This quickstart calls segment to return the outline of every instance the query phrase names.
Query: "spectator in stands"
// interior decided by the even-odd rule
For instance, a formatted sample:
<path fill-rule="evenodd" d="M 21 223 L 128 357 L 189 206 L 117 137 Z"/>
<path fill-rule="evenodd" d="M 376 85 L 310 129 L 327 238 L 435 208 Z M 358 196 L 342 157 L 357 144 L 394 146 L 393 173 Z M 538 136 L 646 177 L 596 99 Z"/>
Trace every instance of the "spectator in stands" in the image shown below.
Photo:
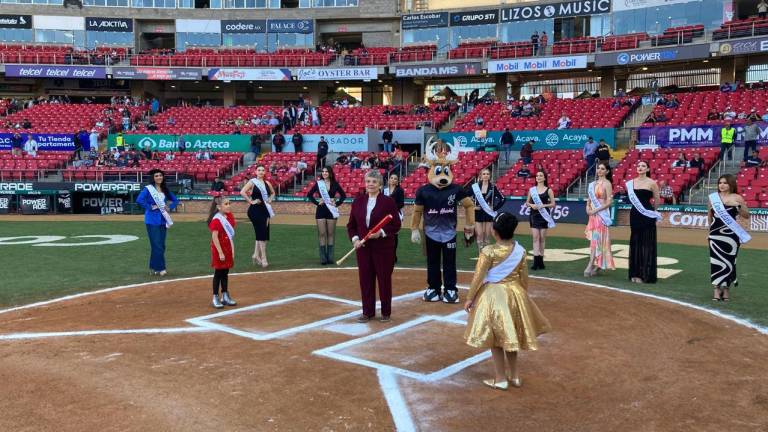
<path fill-rule="evenodd" d="M 144 148 L 140 151 L 146 160 L 153 160 L 154 158 L 154 154 L 149 144 L 145 144 Z"/>
<path fill-rule="evenodd" d="M 522 178 L 526 178 L 530 177 L 531 173 L 529 169 L 527 164 L 525 164 L 517 171 L 516 176 Z"/>
<path fill-rule="evenodd" d="M 753 122 L 757 122 L 761 121 L 761 117 L 757 112 L 756 108 L 752 108 L 750 112 L 747 116 L 746 118 L 752 120 Z"/>
<path fill-rule="evenodd" d="M 72 136 L 74 147 L 74 157 L 77 161 L 82 159 L 83 144 L 84 145 L 82 140 L 81 142 L 81 135 L 79 131 Z"/>
<path fill-rule="evenodd" d="M 757 151 L 757 140 L 760 134 L 760 130 L 757 124 L 755 124 L 751 117 L 746 119 L 746 123 L 744 127 L 744 144 L 745 144 L 743 156 L 743 160 L 746 161 L 751 153 L 751 151 Z"/>
<path fill-rule="evenodd" d="M 292 123 L 290 118 L 287 112 L 285 114 L 284 112 L 280 125 L 281 123 L 283 133 L 286 134 L 292 129 Z"/>
<path fill-rule="evenodd" d="M 626 95 L 625 91 L 621 88 L 619 88 L 616 92 L 615 96 L 618 98 L 624 98 Z"/>
<path fill-rule="evenodd" d="M 315 126 L 319 126 L 321 123 L 321 118 L 318 109 L 315 107 L 311 107 L 310 109 L 312 125 Z"/>
<path fill-rule="evenodd" d="M 291 140 L 294 147 L 294 151 L 295 153 L 299 153 L 303 151 L 303 145 L 304 139 L 302 134 L 298 131 L 297 131 L 293 133 Z"/>
<path fill-rule="evenodd" d="M 595 164 L 597 156 L 597 151 L 598 145 L 593 139 L 593 137 L 589 136 L 587 141 L 584 146 L 583 151 L 583 156 L 587 163 L 588 170 L 588 174 L 594 173 L 595 168 Z"/>
<path fill-rule="evenodd" d="M 530 140 L 524 144 L 521 149 L 520 153 L 520 157 L 524 164 L 529 164 L 532 160 L 532 155 L 534 151 L 533 148 L 533 140 Z"/>
<path fill-rule="evenodd" d="M 158 113 L 160 108 L 160 104 L 158 99 L 154 97 L 153 97 L 150 104 L 152 115 L 154 115 Z"/>
<path fill-rule="evenodd" d="M 270 116 L 269 121 L 268 119 L 268 124 L 271 128 L 273 133 L 278 129 L 280 124 L 280 120 L 278 120 L 276 116 Z"/>
<path fill-rule="evenodd" d="M 726 93 L 731 92 L 732 88 L 729 82 L 726 82 L 720 86 L 720 92 Z"/>
<path fill-rule="evenodd" d="M 745 166 L 748 167 L 756 167 L 763 166 L 765 165 L 761 159 L 759 158 L 759 154 L 757 150 L 754 150 L 751 155 L 745 161 Z"/>
<path fill-rule="evenodd" d="M 703 175 L 704 163 L 699 152 L 695 153 L 693 157 L 689 162 L 689 167 L 693 169 L 694 168 L 698 168 L 699 170 L 699 176 Z"/>
<path fill-rule="evenodd" d="M 172 152 L 166 152 L 164 160 L 167 161 L 173 161 L 175 158 L 175 154 Z"/>
<path fill-rule="evenodd" d="M 679 167 L 686 168 L 690 166 L 689 162 L 686 158 L 684 153 L 679 151 L 677 159 L 672 163 L 672 167 Z"/>
<path fill-rule="evenodd" d="M 533 54 L 534 56 L 538 55 L 539 43 L 539 36 L 537 31 L 534 31 L 530 38 L 532 46 L 533 46 Z"/>
<path fill-rule="evenodd" d="M 599 163 L 603 163 L 610 168 L 610 161 L 611 157 L 610 148 L 608 144 L 606 143 L 604 139 L 600 139 L 598 145 L 596 152 L 596 158 Z"/>
<path fill-rule="evenodd" d="M 326 163 L 326 158 L 329 150 L 329 146 L 323 135 L 321 136 L 317 146 L 316 163 L 316 167 L 320 168 L 324 167 Z"/>
<path fill-rule="evenodd" d="M 766 113 L 761 116 L 762 121 L 767 122 L 768 122 L 768 111 L 766 111 Z"/>
<path fill-rule="evenodd" d="M 715 121 L 720 120 L 720 114 L 713 108 L 711 108 L 707 116 L 707 120 L 711 121 Z"/>
<path fill-rule="evenodd" d="M 651 111 L 646 120 L 647 123 L 652 123 L 654 124 L 658 122 L 662 122 L 666 121 L 666 118 L 663 112 L 656 113 L 655 111 Z"/>
<path fill-rule="evenodd" d="M 176 124 L 176 123 L 175 119 L 171 116 L 169 116 L 166 122 L 167 125 L 171 126 L 175 126 Z"/>
<path fill-rule="evenodd" d="M 546 31 L 543 31 L 540 37 L 539 42 L 539 50 L 541 55 L 545 55 L 546 53 L 546 48 L 548 44 L 548 37 L 546 33 Z"/>
<path fill-rule="evenodd" d="M 484 120 L 482 116 L 478 115 L 475 119 L 475 122 L 476 126 L 483 126 L 484 124 Z"/>
<path fill-rule="evenodd" d="M 344 129 L 346 128 L 346 124 L 343 118 L 339 117 L 336 122 L 336 129 Z"/>
<path fill-rule="evenodd" d="M 187 148 L 187 143 L 185 138 L 183 135 L 179 137 L 178 146 L 179 155 L 183 155 L 185 152 Z"/>
<path fill-rule="evenodd" d="M 382 135 L 383 147 L 383 151 L 389 153 L 393 152 L 392 140 L 393 142 L 393 134 L 389 127 L 387 127 L 385 131 L 384 131 Z"/>
<path fill-rule="evenodd" d="M 116 159 L 115 166 L 119 168 L 123 168 L 127 166 L 127 163 L 124 156 L 121 155 Z"/>
<path fill-rule="evenodd" d="M 511 152 L 512 147 L 514 144 L 514 135 L 510 132 L 509 128 L 505 128 L 504 132 L 500 139 L 501 149 L 503 153 L 505 161 L 505 164 L 509 164 L 509 160 Z"/>
<path fill-rule="evenodd" d="M 570 128 L 571 124 L 571 119 L 567 116 L 565 112 L 563 112 L 559 120 L 558 121 L 557 129 L 560 130 L 566 129 Z"/>
<path fill-rule="evenodd" d="M 31 157 L 35 158 L 37 155 L 38 148 L 38 144 L 34 138 L 32 134 L 28 134 L 27 139 L 24 145 L 24 151 Z"/>
<path fill-rule="evenodd" d="M 766 18 L 767 15 L 768 17 L 768 4 L 765 0 L 761 0 L 758 4 L 757 6 L 757 10 L 759 18 Z"/>
<path fill-rule="evenodd" d="M 723 160 L 725 155 L 727 151 L 731 149 L 734 144 L 735 133 L 735 129 L 731 127 L 731 122 L 726 118 L 725 125 L 721 130 L 721 139 L 720 152 L 718 158 L 719 160 Z"/>
<path fill-rule="evenodd" d="M 126 162 L 128 167 L 137 168 L 140 166 L 141 157 L 138 152 L 137 152 L 133 149 L 131 149 L 128 153 L 127 159 Z"/>
<path fill-rule="evenodd" d="M 213 192 L 219 192 L 224 190 L 225 189 L 225 185 L 224 183 L 219 176 L 216 176 L 214 180 L 211 185 L 211 189 L 209 189 Z"/>
<path fill-rule="evenodd" d="M 622 104 L 621 98 L 617 97 L 612 101 L 611 108 L 621 108 Z"/>
<path fill-rule="evenodd" d="M 98 142 L 99 135 L 96 129 L 92 129 L 91 132 L 88 137 L 89 149 L 87 150 L 92 151 L 98 151 L 99 147 Z"/>
<path fill-rule="evenodd" d="M 210 152 L 206 149 L 200 148 L 195 155 L 195 159 L 199 161 L 210 160 L 211 160 L 211 156 Z"/>
<path fill-rule="evenodd" d="M 630 96 L 625 98 L 622 104 L 623 106 L 627 106 L 630 107 L 634 106 L 637 101 L 637 100 L 634 96 Z"/>
<path fill-rule="evenodd" d="M 147 130 L 151 131 L 155 131 L 159 128 L 154 124 L 154 122 L 150 120 L 147 125 L 146 128 Z"/>
<path fill-rule="evenodd" d="M 272 140 L 272 143 L 274 147 L 274 151 L 277 153 L 281 153 L 285 144 L 285 138 L 282 133 L 283 132 L 277 131 Z"/>
<path fill-rule="evenodd" d="M 659 188 L 659 195 L 662 200 L 665 204 L 677 204 L 677 198 L 674 194 L 673 189 L 669 186 L 665 180 L 659 180 L 658 184 Z"/>
<path fill-rule="evenodd" d="M 103 153 L 99 155 L 94 165 L 97 167 L 104 167 L 108 166 L 107 159 L 107 155 L 106 157 Z"/>
<path fill-rule="evenodd" d="M 22 128 L 25 129 L 30 129 L 32 128 L 32 124 L 31 123 L 28 119 L 24 119 L 21 125 Z"/>
<path fill-rule="evenodd" d="M 667 108 L 672 108 L 672 109 L 676 108 L 680 106 L 680 104 L 679 100 L 676 95 L 672 95 L 670 99 L 669 98 L 665 104 L 666 109 Z"/>
<path fill-rule="evenodd" d="M 523 106 L 522 109 L 521 116 L 524 117 L 531 117 L 534 113 L 534 108 L 530 101 L 526 101 Z"/>
<path fill-rule="evenodd" d="M 363 169 L 363 170 L 367 171 L 371 169 L 371 163 L 368 159 L 364 159 L 361 163 L 359 168 Z"/>
<path fill-rule="evenodd" d="M 131 123 L 130 114 L 129 110 L 127 108 L 123 110 L 122 119 L 122 127 L 124 131 L 128 131 L 131 127 Z"/>

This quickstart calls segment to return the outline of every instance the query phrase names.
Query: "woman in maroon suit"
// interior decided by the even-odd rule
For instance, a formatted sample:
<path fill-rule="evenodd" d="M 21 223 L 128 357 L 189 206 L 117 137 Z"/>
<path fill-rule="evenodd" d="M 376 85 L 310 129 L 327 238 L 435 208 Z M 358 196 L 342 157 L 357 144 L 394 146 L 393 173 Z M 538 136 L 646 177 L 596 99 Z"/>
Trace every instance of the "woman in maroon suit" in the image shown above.
<path fill-rule="evenodd" d="M 376 169 L 365 174 L 365 185 L 366 193 L 358 195 L 353 201 L 347 226 L 348 234 L 354 245 L 356 251 L 363 308 L 363 312 L 358 318 L 358 322 L 366 322 L 375 316 L 376 292 L 375 286 L 378 281 L 381 310 L 380 322 L 389 322 L 391 313 L 392 283 L 392 275 L 394 267 L 395 245 L 395 238 L 400 229 L 401 223 L 397 206 L 393 199 L 380 192 L 383 181 L 380 173 Z M 373 227 L 389 214 L 393 218 L 378 232 L 372 234 L 366 242 L 361 241 Z"/>

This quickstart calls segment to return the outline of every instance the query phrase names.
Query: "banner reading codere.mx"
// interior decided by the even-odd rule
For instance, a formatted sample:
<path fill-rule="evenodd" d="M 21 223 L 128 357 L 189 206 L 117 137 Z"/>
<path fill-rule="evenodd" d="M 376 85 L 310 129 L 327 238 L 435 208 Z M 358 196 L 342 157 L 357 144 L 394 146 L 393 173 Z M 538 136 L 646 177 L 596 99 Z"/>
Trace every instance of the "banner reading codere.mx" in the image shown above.
<path fill-rule="evenodd" d="M 148 146 L 150 150 L 157 151 L 178 151 L 179 141 L 183 139 L 186 151 L 195 151 L 199 149 L 207 149 L 211 151 L 224 152 L 249 152 L 251 135 L 159 135 L 128 134 L 124 136 L 126 146 L 140 150 L 144 149 Z M 108 136 L 108 145 L 113 148 L 116 144 L 116 135 L 113 134 Z"/>

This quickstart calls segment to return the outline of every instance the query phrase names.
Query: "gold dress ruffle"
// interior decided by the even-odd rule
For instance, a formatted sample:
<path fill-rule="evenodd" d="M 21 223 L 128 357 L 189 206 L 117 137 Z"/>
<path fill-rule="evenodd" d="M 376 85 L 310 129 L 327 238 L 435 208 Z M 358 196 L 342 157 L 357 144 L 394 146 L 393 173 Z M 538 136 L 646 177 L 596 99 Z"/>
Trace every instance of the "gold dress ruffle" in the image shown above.
<path fill-rule="evenodd" d="M 474 299 L 474 304 L 470 312 L 466 331 L 464 337 L 468 345 L 478 348 L 487 348 L 498 347 L 506 351 L 533 350 L 538 349 L 537 336 L 550 331 L 550 324 L 533 301 L 528 297 L 528 278 L 527 263 L 525 259 L 511 273 L 498 283 L 483 283 L 489 269 L 506 259 L 512 251 L 512 247 L 495 244 L 484 247 L 481 251 L 470 288 L 468 299 Z"/>

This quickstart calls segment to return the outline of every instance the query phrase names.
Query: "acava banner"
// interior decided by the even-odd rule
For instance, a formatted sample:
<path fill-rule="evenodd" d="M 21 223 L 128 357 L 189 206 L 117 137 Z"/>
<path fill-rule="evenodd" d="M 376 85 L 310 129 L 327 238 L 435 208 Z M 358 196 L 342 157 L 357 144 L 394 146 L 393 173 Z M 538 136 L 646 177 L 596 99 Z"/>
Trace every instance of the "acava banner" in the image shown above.
<path fill-rule="evenodd" d="M 365 134 L 307 134 L 303 136 L 302 152 L 316 152 L 321 137 L 324 137 L 329 146 L 329 152 L 343 152 L 368 151 L 368 136 Z M 292 141 L 293 134 L 284 135 L 286 142 L 282 152 L 294 152 L 295 150 Z M 272 148 L 274 152 L 274 146 Z"/>
<path fill-rule="evenodd" d="M 157 151 L 177 151 L 179 142 L 182 138 L 186 145 L 185 150 L 191 152 L 200 149 L 205 149 L 217 152 L 249 152 L 251 135 L 197 135 L 193 134 L 177 135 L 153 135 L 129 134 L 124 136 L 126 146 L 140 150 L 144 149 L 148 146 L 150 150 Z M 115 139 L 116 135 L 113 134 L 108 136 L 108 145 L 111 147 L 115 146 Z"/>
<path fill-rule="evenodd" d="M 33 137 L 38 144 L 38 151 L 73 151 L 74 147 L 73 134 L 44 134 L 32 133 Z M 9 133 L 0 133 L 0 150 L 10 150 L 13 134 Z M 29 134 L 25 133 L 21 135 L 25 143 Z"/>
<path fill-rule="evenodd" d="M 615 148 L 615 128 L 592 128 L 586 129 L 544 130 L 522 131 L 511 131 L 514 138 L 513 150 L 519 150 L 523 144 L 531 140 L 534 140 L 533 150 L 583 149 L 590 136 L 596 143 L 602 138 L 611 148 Z M 439 133 L 438 136 L 445 141 L 451 143 L 459 149 L 464 148 L 474 148 L 486 146 L 495 146 L 500 147 L 500 142 L 503 131 L 487 131 L 485 138 L 477 138 L 475 132 L 453 132 Z"/>
<path fill-rule="evenodd" d="M 673 147 L 694 147 L 719 146 L 721 141 L 721 131 L 723 127 L 718 125 L 694 125 L 690 126 L 671 126 L 638 128 L 638 143 L 646 145 L 655 145 L 666 148 Z M 757 123 L 760 130 L 757 141 L 758 145 L 764 145 L 768 144 L 768 123 L 764 122 Z M 732 125 L 736 129 L 735 142 L 743 142 L 743 125 Z"/>

